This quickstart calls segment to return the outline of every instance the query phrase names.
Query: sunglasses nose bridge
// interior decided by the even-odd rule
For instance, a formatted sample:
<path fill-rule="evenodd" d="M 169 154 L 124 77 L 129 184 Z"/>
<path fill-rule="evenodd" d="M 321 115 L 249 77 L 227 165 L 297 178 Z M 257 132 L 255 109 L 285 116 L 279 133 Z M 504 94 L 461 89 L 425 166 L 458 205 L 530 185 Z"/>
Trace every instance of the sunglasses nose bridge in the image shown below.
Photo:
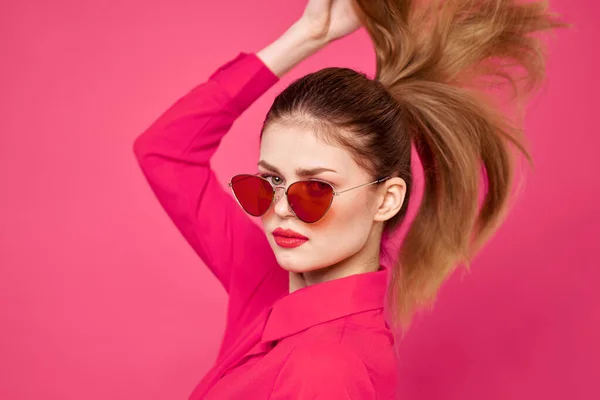
<path fill-rule="evenodd" d="M 272 206 L 275 208 L 277 213 L 281 215 L 288 215 L 295 214 L 288 200 L 283 208 L 278 204 L 279 200 L 287 195 L 288 190 L 283 186 L 274 187 L 274 192 L 275 192 Z M 279 188 L 281 191 L 278 196 L 277 191 Z"/>
<path fill-rule="evenodd" d="M 274 187 L 274 198 L 273 202 L 276 203 L 277 203 L 280 198 L 285 195 L 286 191 L 285 187 L 281 186 L 276 186 L 278 187 Z M 276 192 L 280 189 L 283 191 L 278 194 L 278 192 Z"/>

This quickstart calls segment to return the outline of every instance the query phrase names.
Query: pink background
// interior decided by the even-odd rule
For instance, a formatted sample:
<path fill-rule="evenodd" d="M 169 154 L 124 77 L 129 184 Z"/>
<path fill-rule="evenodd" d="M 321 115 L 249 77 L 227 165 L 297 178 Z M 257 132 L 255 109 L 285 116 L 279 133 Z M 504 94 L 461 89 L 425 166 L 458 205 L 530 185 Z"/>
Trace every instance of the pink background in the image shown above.
<path fill-rule="evenodd" d="M 145 183 L 132 152 L 132 141 L 171 103 L 240 51 L 257 51 L 279 35 L 302 12 L 304 0 L 201 1 L 40 1 L 30 0 L 0 4 L 1 71 L 0 200 L 0 399 L 184 399 L 213 362 L 224 323 L 225 293 L 173 227 Z M 600 61 L 598 53 L 600 4 L 594 0 L 553 0 L 554 5 L 576 28 L 560 33 L 552 43 L 548 82 L 543 95 L 533 106 L 527 124 L 536 164 L 508 221 L 476 261 L 471 275 L 456 275 L 443 289 L 434 312 L 420 316 L 403 345 L 401 394 L 403 399 L 600 399 L 598 358 L 600 330 L 598 258 L 593 249 L 600 238 L 600 210 L 598 198 L 598 102 Z M 214 166 L 223 183 L 234 173 L 252 169 L 258 155 L 257 140 L 260 122 L 276 92 L 296 77 L 326 66 L 348 66 L 373 74 L 374 56 L 366 33 L 360 32 L 335 44 L 298 66 L 240 118 L 214 159 Z"/>

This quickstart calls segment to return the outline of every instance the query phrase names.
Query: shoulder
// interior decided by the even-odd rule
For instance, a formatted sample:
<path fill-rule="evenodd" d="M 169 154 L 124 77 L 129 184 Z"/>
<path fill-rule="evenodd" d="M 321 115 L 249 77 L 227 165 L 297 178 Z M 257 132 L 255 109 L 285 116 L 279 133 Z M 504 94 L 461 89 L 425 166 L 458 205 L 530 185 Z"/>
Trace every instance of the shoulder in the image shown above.
<path fill-rule="evenodd" d="M 299 345 L 291 351 L 280 371 L 274 386 L 272 395 L 272 399 L 285 398 L 317 398 L 356 399 L 375 399 L 375 391 L 368 371 L 362 359 L 347 345 L 330 343 L 311 343 Z"/>

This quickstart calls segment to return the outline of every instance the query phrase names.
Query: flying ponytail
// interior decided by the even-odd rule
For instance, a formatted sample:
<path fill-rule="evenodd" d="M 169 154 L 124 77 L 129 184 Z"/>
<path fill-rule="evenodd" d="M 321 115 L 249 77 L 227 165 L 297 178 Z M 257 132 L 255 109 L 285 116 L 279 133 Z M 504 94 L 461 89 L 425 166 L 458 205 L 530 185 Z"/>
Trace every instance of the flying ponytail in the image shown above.
<path fill-rule="evenodd" d="M 430 304 L 442 283 L 459 264 L 469 265 L 471 259 L 502 222 L 508 208 L 516 159 L 510 147 L 515 147 L 531 162 L 519 124 L 503 115 L 489 94 L 489 90 L 501 85 L 511 88 L 516 100 L 536 91 L 544 79 L 544 46 L 537 33 L 564 26 L 555 15 L 549 12 L 545 2 L 518 2 L 514 0 L 449 0 L 441 1 L 381 0 L 356 0 L 364 23 L 375 45 L 377 67 L 375 79 L 383 84 L 399 105 L 403 120 L 424 167 L 425 187 L 420 208 L 403 242 L 389 293 L 395 319 L 406 329 L 416 308 Z"/>

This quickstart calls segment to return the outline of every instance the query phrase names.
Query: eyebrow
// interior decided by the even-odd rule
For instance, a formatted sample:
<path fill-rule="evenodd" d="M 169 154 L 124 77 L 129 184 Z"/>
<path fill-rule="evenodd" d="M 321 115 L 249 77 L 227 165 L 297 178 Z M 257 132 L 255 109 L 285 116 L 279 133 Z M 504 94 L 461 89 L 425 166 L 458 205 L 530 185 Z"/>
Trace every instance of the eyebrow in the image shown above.
<path fill-rule="evenodd" d="M 299 168 L 295 170 L 296 175 L 302 177 L 306 177 L 316 175 L 323 172 L 332 172 L 337 173 L 337 171 L 327 168 L 321 167 L 312 168 L 308 169 L 304 168 Z M 262 159 L 257 165 L 276 173 L 282 175 L 277 168 L 271 165 Z"/>

